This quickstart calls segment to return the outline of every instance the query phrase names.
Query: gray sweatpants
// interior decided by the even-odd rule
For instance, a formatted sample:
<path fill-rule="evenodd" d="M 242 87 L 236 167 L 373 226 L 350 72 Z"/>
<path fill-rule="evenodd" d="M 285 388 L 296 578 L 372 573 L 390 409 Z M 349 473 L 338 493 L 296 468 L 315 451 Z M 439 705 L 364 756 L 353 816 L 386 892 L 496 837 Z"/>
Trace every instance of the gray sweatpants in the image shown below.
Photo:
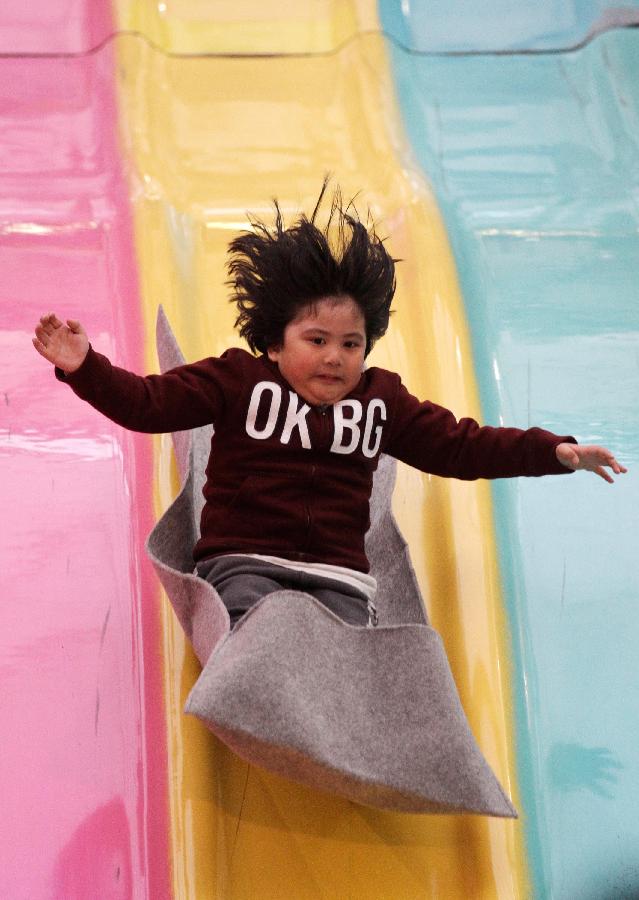
<path fill-rule="evenodd" d="M 230 614 L 232 628 L 245 613 L 264 596 L 272 592 L 284 589 L 303 591 L 312 595 L 346 623 L 364 626 L 375 622 L 374 607 L 370 605 L 365 594 L 354 587 L 334 579 L 299 571 L 247 556 L 228 556 L 203 560 L 197 564 L 197 573 L 216 589 Z"/>

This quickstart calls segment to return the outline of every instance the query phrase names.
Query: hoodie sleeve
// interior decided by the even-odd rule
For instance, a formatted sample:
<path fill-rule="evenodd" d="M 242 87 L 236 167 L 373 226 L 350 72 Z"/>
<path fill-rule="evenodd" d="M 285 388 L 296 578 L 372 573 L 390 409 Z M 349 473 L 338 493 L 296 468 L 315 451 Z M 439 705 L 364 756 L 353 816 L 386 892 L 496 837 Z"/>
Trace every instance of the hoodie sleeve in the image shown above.
<path fill-rule="evenodd" d="M 237 393 L 242 379 L 242 354 L 246 352 L 237 349 L 228 351 L 218 358 L 211 358 L 172 369 L 161 375 L 141 376 L 113 365 L 107 358 L 91 347 L 81 367 L 69 375 L 56 368 L 56 377 L 69 385 L 75 394 L 111 420 L 130 430 L 149 433 L 160 433 L 184 430 L 216 422 L 224 415 L 227 399 Z"/>
<path fill-rule="evenodd" d="M 554 474 L 567 474 L 572 471 L 560 463 L 555 454 L 556 445 L 563 442 L 576 443 L 575 437 L 561 436 L 537 427 L 524 430 L 516 428 L 481 426 L 472 418 L 456 419 L 451 411 L 428 401 L 422 402 L 408 392 L 400 381 L 397 393 L 395 410 L 392 420 L 386 453 L 420 470 L 437 475 L 467 480 Z"/>

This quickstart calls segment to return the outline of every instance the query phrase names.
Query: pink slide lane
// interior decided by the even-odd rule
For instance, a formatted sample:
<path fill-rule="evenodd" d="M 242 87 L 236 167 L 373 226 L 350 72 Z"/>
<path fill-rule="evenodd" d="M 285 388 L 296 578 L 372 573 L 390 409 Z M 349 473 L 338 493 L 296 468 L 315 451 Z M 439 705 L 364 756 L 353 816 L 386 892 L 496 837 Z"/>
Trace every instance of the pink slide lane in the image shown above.
<path fill-rule="evenodd" d="M 145 366 L 128 197 L 118 149 L 112 47 L 109 42 L 96 53 L 74 57 L 0 58 L 0 507 L 2 511 L 0 637 L 0 897 L 9 900 L 103 900 L 169 897 L 168 816 L 158 588 L 143 555 L 144 535 L 151 525 L 151 446 L 149 437 L 127 434 L 97 414 L 54 379 L 53 369 L 31 346 L 32 329 L 44 311 L 82 320 L 95 346 L 118 363 L 139 370 Z"/>
<path fill-rule="evenodd" d="M 4 0 L 0 5 L 0 49 L 1 53 L 50 55 L 59 53 L 74 54 L 84 53 L 102 44 L 113 32 L 111 0 Z"/>

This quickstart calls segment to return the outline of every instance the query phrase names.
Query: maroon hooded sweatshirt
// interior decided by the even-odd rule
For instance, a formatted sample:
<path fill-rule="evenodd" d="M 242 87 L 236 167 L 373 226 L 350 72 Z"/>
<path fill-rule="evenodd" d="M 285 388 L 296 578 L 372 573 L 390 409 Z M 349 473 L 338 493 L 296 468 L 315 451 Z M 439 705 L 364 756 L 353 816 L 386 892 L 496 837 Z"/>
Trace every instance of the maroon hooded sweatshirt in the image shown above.
<path fill-rule="evenodd" d="M 312 407 L 294 392 L 267 356 L 255 357 L 241 349 L 230 349 L 220 356 L 173 369 L 161 375 L 139 376 L 112 365 L 108 359 L 91 348 L 80 369 L 68 376 L 56 369 L 56 376 L 70 385 L 74 392 L 116 423 L 135 431 L 160 434 L 213 424 L 214 430 L 206 473 L 200 538 L 194 550 L 195 561 L 226 553 L 258 553 L 297 561 L 326 563 L 369 572 L 364 546 L 373 476 L 381 452 L 428 473 L 467 480 L 569 473 L 556 457 L 555 448 L 561 442 L 576 442 L 572 436 L 559 436 L 539 428 L 528 429 L 481 427 L 471 418 L 456 419 L 449 410 L 427 401 L 421 402 L 407 391 L 398 375 L 377 367 L 366 369 L 354 391 L 333 406 Z"/>

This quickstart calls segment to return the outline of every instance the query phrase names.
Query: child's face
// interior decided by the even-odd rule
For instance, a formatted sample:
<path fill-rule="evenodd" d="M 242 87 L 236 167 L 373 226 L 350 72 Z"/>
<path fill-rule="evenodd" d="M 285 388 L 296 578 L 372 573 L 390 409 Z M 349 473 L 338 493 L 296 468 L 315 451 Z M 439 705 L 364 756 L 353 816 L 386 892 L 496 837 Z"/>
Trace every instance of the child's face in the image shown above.
<path fill-rule="evenodd" d="M 311 305 L 300 310 L 297 315 L 285 328 L 282 345 L 271 346 L 268 350 L 269 359 L 277 363 L 281 373 L 298 395 L 312 405 L 331 405 L 342 399 L 354 389 L 360 379 L 363 369 L 366 346 L 365 320 L 357 304 L 349 297 L 329 297 L 317 301 Z"/>

